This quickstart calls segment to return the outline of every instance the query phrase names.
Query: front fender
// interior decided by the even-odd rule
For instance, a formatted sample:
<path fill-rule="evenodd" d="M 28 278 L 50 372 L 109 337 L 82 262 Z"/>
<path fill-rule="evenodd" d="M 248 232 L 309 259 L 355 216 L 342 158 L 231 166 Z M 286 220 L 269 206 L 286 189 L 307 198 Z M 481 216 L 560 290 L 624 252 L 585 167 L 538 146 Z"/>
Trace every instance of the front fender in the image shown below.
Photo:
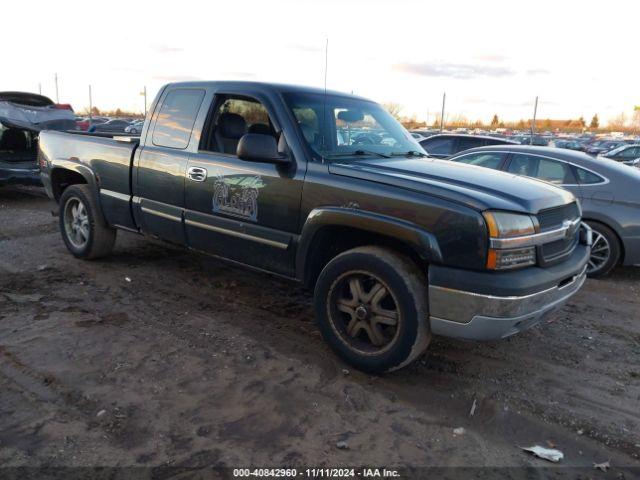
<path fill-rule="evenodd" d="M 311 211 L 303 227 L 298 243 L 298 247 L 296 255 L 296 276 L 303 279 L 309 251 L 315 236 L 322 228 L 339 226 L 351 228 L 386 236 L 403 242 L 418 254 L 421 258 L 430 263 L 442 263 L 442 255 L 437 241 L 434 235 L 409 222 L 385 215 L 343 207 L 321 207 Z"/>

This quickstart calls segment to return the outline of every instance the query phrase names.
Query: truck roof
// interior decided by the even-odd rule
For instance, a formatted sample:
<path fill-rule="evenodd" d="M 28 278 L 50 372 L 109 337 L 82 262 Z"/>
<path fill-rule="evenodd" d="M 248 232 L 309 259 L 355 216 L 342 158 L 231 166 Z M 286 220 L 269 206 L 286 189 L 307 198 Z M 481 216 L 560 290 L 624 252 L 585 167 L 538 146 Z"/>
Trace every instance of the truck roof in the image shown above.
<path fill-rule="evenodd" d="M 243 87 L 263 90 L 275 93 L 289 93 L 294 92 L 318 94 L 325 94 L 325 89 L 320 87 L 316 87 L 264 82 L 238 81 L 229 81 L 223 80 L 221 81 L 201 81 L 173 82 L 167 85 L 175 86 L 194 87 L 209 87 L 213 86 L 240 89 Z M 355 98 L 366 101 L 372 100 L 349 93 L 331 90 L 326 90 L 326 94 L 331 95 Z"/>

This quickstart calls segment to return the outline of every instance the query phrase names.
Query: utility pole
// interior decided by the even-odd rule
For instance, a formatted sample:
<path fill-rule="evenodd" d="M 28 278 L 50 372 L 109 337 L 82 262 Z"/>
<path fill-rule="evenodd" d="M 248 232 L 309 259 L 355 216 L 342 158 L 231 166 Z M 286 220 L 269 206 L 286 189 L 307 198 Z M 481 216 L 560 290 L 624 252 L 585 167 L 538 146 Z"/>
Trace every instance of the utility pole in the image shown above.
<path fill-rule="evenodd" d="M 58 81 L 58 77 L 56 72 L 54 75 L 55 82 L 56 98 L 56 103 L 59 103 L 59 96 Z"/>
<path fill-rule="evenodd" d="M 441 119 L 440 132 L 442 133 L 444 129 L 444 122 L 445 110 L 446 92 L 444 92 L 443 95 L 442 106 Z"/>
<path fill-rule="evenodd" d="M 147 89 L 145 85 L 144 88 L 144 112 L 146 118 L 147 112 Z"/>
<path fill-rule="evenodd" d="M 41 85 L 40 81 L 38 85 L 39 92 L 40 96 L 42 93 Z"/>
<path fill-rule="evenodd" d="M 537 113 L 538 103 L 538 96 L 536 96 L 534 105 L 534 109 L 533 118 L 531 126 L 531 135 L 530 144 L 533 145 L 533 140 L 535 132 L 535 125 Z"/>
<path fill-rule="evenodd" d="M 92 89 L 91 85 L 88 86 L 89 98 L 89 127 L 91 127 L 92 123 L 92 109 L 93 105 L 92 104 Z"/>

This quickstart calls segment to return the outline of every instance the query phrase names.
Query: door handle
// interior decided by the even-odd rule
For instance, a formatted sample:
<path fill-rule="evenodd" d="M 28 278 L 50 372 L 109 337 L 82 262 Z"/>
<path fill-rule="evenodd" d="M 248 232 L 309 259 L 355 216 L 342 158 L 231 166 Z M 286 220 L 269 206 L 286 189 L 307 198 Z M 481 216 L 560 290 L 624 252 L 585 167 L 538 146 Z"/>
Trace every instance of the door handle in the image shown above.
<path fill-rule="evenodd" d="M 205 168 L 197 167 L 189 167 L 187 173 L 188 178 L 193 181 L 202 182 L 206 180 L 207 176 L 207 171 Z"/>

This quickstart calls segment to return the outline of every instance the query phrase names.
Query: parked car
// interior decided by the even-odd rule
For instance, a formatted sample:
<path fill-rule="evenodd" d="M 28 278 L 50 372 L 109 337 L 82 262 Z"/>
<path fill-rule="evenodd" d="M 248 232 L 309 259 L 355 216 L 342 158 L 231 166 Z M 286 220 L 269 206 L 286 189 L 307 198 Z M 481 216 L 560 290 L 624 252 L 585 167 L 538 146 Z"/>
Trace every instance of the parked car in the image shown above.
<path fill-rule="evenodd" d="M 585 147 L 585 142 L 581 140 L 574 140 L 567 143 L 565 147 L 565 148 L 576 151 L 584 151 Z"/>
<path fill-rule="evenodd" d="M 377 372 L 401 368 L 425 352 L 432 334 L 479 340 L 504 338 L 535 324 L 577 291 L 583 283 L 590 252 L 590 229 L 583 223 L 573 194 L 547 183 L 429 158 L 419 145 L 381 105 L 356 96 L 303 87 L 241 82 L 191 82 L 166 85 L 158 94 L 145 121 L 149 134 L 139 140 L 128 137 L 109 138 L 44 131 L 41 136 L 42 177 L 48 195 L 58 203 L 61 234 L 68 249 L 75 257 L 93 259 L 110 253 L 118 228 L 149 235 L 299 281 L 314 291 L 316 318 L 323 337 L 340 357 L 365 371 Z M 377 132 L 363 142 L 358 135 L 350 135 L 351 127 Z M 338 127 L 348 132 L 339 143 L 337 136 Z"/>
<path fill-rule="evenodd" d="M 587 272 L 592 278 L 606 275 L 617 265 L 640 265 L 640 196 L 640 171 L 607 159 L 600 160 L 583 153 L 550 148 L 517 146 L 499 146 L 472 150 L 455 157 L 451 161 L 486 167 L 540 179 L 556 184 L 570 191 L 580 199 L 584 221 L 592 228 L 594 237 L 592 252 Z"/>
<path fill-rule="evenodd" d="M 104 123 L 93 124 L 88 131 L 91 132 L 97 132 L 120 133 L 125 133 L 125 128 L 131 123 L 127 121 L 119 119 L 111 119 Z"/>
<path fill-rule="evenodd" d="M 603 154 L 626 144 L 624 141 L 614 140 L 605 140 L 601 141 L 597 141 L 586 147 L 584 151 L 589 154 L 594 155 Z"/>
<path fill-rule="evenodd" d="M 488 136 L 479 136 L 459 134 L 438 134 L 421 141 L 420 144 L 426 151 L 430 157 L 441 158 L 446 159 L 457 153 L 471 148 L 488 145 L 507 144 L 513 144 L 509 140 Z"/>
<path fill-rule="evenodd" d="M 75 129 L 75 115 L 72 110 L 56 107 L 52 100 L 42 95 L 24 92 L 0 92 L 0 185 L 11 184 L 41 185 L 37 159 L 37 151 L 38 135 L 41 130 L 64 130 Z"/>
<path fill-rule="evenodd" d="M 604 158 L 617 161 L 631 166 L 640 166 L 640 144 L 632 144 L 630 145 L 624 145 L 610 151 L 602 155 Z"/>
<path fill-rule="evenodd" d="M 83 117 L 80 119 L 76 119 L 76 124 L 79 130 L 88 131 L 91 126 L 94 125 L 105 123 L 110 119 L 102 117 Z"/>
<path fill-rule="evenodd" d="M 144 120 L 136 120 L 126 127 L 125 128 L 125 133 L 129 133 L 134 135 L 141 134 L 144 123 Z"/>

